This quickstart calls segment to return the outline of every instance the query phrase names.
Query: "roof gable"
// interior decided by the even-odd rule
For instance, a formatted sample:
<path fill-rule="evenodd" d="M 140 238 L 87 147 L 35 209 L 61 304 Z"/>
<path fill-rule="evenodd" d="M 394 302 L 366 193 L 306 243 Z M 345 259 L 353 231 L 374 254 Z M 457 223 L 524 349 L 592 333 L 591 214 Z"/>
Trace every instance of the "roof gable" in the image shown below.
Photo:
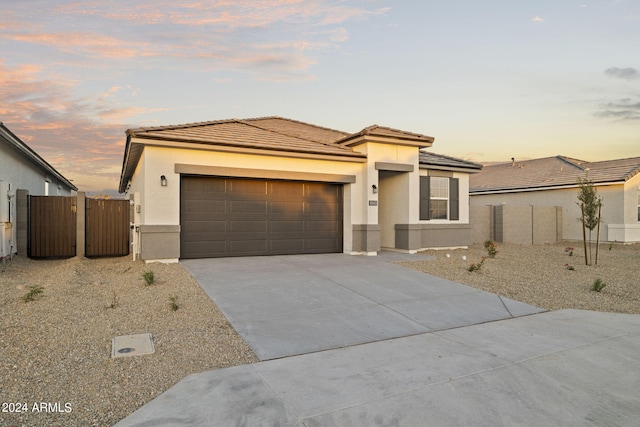
<path fill-rule="evenodd" d="M 303 152 L 319 154 L 354 156 L 360 157 L 361 155 L 348 148 L 337 145 L 332 142 L 347 134 L 341 132 L 276 117 L 242 120 L 238 119 L 193 123 L 171 126 L 131 129 L 126 132 L 129 137 L 196 143 L 210 145 L 222 145 L 273 150 Z"/>
<path fill-rule="evenodd" d="M 342 145 L 349 146 L 356 145 L 367 140 L 380 138 L 383 139 L 393 139 L 400 143 L 404 142 L 410 145 L 415 145 L 422 148 L 429 147 L 433 144 L 434 138 L 429 136 L 420 134 L 377 125 L 373 125 L 346 137 L 336 142 Z"/>
<path fill-rule="evenodd" d="M 0 124 L 0 141 L 3 141 L 10 146 L 33 164 L 34 166 L 56 178 L 62 184 L 72 190 L 77 191 L 77 187 L 73 184 L 52 166 L 33 150 L 25 143 L 8 129 L 1 121 Z"/>

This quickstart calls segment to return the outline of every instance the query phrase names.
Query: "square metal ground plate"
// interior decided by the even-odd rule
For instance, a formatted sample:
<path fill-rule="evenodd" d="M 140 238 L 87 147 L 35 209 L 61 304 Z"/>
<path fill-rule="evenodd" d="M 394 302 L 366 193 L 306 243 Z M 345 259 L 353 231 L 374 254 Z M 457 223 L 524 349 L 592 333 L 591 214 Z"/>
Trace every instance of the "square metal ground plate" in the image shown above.
<path fill-rule="evenodd" d="M 155 351 L 152 339 L 152 336 L 149 332 L 144 334 L 128 335 L 115 337 L 112 341 L 112 358 L 132 356 L 137 356 L 149 354 L 153 354 Z"/>

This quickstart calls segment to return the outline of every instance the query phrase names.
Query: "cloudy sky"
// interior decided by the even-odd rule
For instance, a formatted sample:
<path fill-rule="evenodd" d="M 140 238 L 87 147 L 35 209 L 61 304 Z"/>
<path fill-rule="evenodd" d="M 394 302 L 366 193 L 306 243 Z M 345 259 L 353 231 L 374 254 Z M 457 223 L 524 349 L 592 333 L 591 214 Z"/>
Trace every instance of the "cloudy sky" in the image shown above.
<path fill-rule="evenodd" d="M 307 0 L 112 0 L 108 1 L 0 0 L 0 121 L 84 191 L 116 189 L 122 163 L 126 128 L 277 115 L 351 132 L 376 124 L 434 136 L 434 152 L 482 162 L 564 155 L 589 160 L 640 156 L 640 2 L 636 0 L 575 1 L 571 0 Z"/>

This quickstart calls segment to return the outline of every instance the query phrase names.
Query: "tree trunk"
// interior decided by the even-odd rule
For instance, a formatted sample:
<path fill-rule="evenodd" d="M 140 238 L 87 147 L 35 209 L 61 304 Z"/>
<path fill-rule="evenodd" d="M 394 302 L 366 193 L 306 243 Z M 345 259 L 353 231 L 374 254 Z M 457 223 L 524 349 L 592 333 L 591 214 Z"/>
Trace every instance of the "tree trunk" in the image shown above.
<path fill-rule="evenodd" d="M 581 204 L 582 218 L 583 237 L 584 251 L 585 261 L 585 265 L 588 265 L 588 257 L 586 239 L 586 229 L 584 213 L 584 204 Z"/>
<path fill-rule="evenodd" d="M 600 225 L 601 217 L 601 205 L 602 207 L 601 203 L 598 210 L 598 215 L 597 234 L 596 253 L 595 260 L 595 264 L 596 266 L 598 262 L 599 242 Z"/>

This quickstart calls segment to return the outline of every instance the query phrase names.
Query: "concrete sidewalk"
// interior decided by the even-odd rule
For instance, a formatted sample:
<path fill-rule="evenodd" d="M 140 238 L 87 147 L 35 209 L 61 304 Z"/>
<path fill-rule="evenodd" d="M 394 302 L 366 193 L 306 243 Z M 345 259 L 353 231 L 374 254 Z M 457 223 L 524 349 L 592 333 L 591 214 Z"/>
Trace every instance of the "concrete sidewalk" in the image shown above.
<path fill-rule="evenodd" d="M 261 361 L 441 330 L 538 313 L 541 309 L 394 264 L 391 261 L 425 259 L 424 255 L 411 255 L 383 251 L 378 257 L 358 257 L 341 254 L 306 255 L 186 260 L 180 262 L 196 279 L 209 296 L 213 299 L 239 334 L 246 340 Z"/>
<path fill-rule="evenodd" d="M 385 425 L 403 426 L 446 425 L 503 426 L 522 425 L 607 426 L 637 426 L 640 416 L 640 316 L 568 310 L 562 310 L 437 332 L 427 333 L 191 375 L 120 423 L 116 427 L 153 426 L 359 426 Z"/>

